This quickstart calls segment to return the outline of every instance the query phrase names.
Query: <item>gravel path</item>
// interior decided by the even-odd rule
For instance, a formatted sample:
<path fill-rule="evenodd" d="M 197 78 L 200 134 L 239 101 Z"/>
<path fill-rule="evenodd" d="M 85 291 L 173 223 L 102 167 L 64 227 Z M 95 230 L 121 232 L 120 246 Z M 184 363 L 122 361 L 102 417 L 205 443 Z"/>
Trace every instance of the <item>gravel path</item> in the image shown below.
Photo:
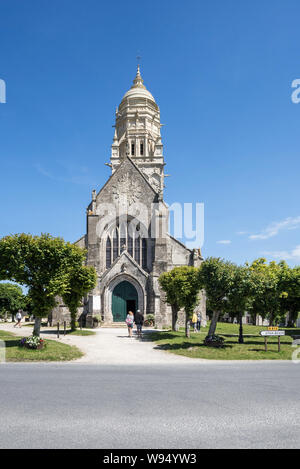
<path fill-rule="evenodd" d="M 76 346 L 86 354 L 74 363 L 84 363 L 106 365 L 135 365 L 158 364 L 186 364 L 207 362 L 207 360 L 193 359 L 172 354 L 156 349 L 156 344 L 145 340 L 138 340 L 136 336 L 129 339 L 126 328 L 101 328 L 94 330 L 95 335 L 88 336 L 62 335 L 57 339 L 55 331 L 49 328 L 42 328 L 41 337 L 47 339 L 58 340 L 63 343 Z M 12 324 L 1 324 L 0 329 L 9 331 L 21 336 L 28 336 L 33 332 L 31 327 L 14 328 Z M 151 330 L 146 330 L 144 334 L 145 339 Z"/>

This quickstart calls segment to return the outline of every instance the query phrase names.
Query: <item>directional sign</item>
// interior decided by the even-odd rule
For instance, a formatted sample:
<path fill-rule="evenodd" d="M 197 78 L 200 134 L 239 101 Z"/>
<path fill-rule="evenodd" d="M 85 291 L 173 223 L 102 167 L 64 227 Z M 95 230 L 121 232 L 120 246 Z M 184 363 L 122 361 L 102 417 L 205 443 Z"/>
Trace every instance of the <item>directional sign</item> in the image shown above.
<path fill-rule="evenodd" d="M 265 331 L 267 330 L 263 331 L 261 331 L 260 334 L 262 336 L 283 336 L 285 335 L 285 331 L 276 330 L 278 331 L 270 330 Z"/>

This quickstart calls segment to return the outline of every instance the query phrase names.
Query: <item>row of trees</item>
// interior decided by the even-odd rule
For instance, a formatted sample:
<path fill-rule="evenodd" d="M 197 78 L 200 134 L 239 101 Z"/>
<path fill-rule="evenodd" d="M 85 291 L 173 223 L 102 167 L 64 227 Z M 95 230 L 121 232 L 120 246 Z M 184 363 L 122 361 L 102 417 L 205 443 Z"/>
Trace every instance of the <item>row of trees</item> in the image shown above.
<path fill-rule="evenodd" d="M 172 307 L 172 327 L 175 331 L 179 310 L 184 308 L 186 319 L 186 335 L 189 335 L 189 323 L 191 315 L 197 304 L 201 290 L 205 290 L 208 308 L 212 313 L 211 321 L 207 339 L 213 338 L 219 318 L 226 313 L 238 320 L 240 327 L 240 334 L 239 341 L 243 343 L 242 319 L 246 312 L 250 313 L 255 325 L 257 315 L 269 320 L 270 325 L 280 322 L 288 316 L 288 326 L 293 327 L 300 311 L 300 266 L 290 268 L 285 261 L 268 263 L 264 258 L 257 259 L 251 264 L 240 266 L 222 259 L 210 257 L 201 264 L 200 268 L 188 267 L 178 267 L 169 272 L 163 273 L 159 279 L 160 284 L 166 295 L 166 302 Z"/>
<path fill-rule="evenodd" d="M 97 277 L 94 267 L 84 265 L 86 258 L 86 251 L 60 238 L 55 238 L 46 233 L 39 236 L 34 236 L 27 234 L 18 234 L 0 239 L 0 280 L 10 280 L 28 288 L 27 301 L 30 305 L 31 312 L 35 317 L 33 335 L 40 335 L 41 318 L 48 316 L 57 303 L 57 297 L 62 297 L 65 304 L 71 312 L 71 328 L 75 329 L 77 311 L 83 296 L 95 287 Z"/>

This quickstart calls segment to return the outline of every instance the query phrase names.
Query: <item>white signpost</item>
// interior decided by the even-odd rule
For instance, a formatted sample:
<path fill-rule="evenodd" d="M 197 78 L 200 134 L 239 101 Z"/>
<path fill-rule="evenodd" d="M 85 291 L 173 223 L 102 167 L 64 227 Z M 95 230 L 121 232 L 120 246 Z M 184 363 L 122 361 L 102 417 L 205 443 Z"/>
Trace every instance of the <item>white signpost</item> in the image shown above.
<path fill-rule="evenodd" d="M 278 338 L 278 352 L 280 352 L 280 338 L 281 336 L 285 336 L 285 331 L 275 330 L 264 330 L 266 331 L 261 331 L 260 334 L 261 336 L 265 337 L 265 350 L 267 353 L 267 338 L 270 336 L 274 337 L 275 336 L 279 337 Z"/>

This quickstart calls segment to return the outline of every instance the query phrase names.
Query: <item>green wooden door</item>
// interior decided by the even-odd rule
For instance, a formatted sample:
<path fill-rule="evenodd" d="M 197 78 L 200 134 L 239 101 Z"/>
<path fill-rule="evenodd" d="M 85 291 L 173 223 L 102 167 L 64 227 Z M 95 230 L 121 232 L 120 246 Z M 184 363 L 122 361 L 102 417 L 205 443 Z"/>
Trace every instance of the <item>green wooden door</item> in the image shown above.
<path fill-rule="evenodd" d="M 124 322 L 126 318 L 129 307 L 135 313 L 138 307 L 138 297 L 137 292 L 134 286 L 130 282 L 124 281 L 116 286 L 113 291 L 112 298 L 112 306 L 113 322 Z M 136 307 L 133 309 L 133 305 Z"/>

